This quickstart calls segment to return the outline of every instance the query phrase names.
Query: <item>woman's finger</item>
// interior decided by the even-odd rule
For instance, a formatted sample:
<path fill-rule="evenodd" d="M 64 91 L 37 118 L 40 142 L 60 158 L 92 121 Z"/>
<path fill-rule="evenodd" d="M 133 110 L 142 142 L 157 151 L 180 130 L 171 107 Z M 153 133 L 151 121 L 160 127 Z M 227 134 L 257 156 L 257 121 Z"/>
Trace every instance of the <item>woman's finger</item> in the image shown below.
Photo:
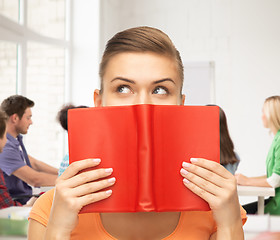
<path fill-rule="evenodd" d="M 112 190 L 105 190 L 107 191 L 103 191 L 95 193 L 90 194 L 80 197 L 77 199 L 78 203 L 79 206 L 83 206 L 87 205 L 91 203 L 97 202 L 101 200 L 105 199 L 111 196 L 112 194 Z"/>
<path fill-rule="evenodd" d="M 78 197 L 83 196 L 100 191 L 101 190 L 109 187 L 115 184 L 116 180 L 114 177 L 112 178 L 106 179 L 99 181 L 97 181 L 81 185 L 75 188 L 75 191 L 74 196 Z"/>
<path fill-rule="evenodd" d="M 76 187 L 84 184 L 87 183 L 110 176 L 112 174 L 113 170 L 112 168 L 108 168 L 104 169 L 105 168 L 99 168 L 101 169 L 97 169 L 81 172 L 79 173 L 73 177 L 69 179 L 66 179 L 68 180 L 63 182 L 63 184 L 66 186 L 64 187 L 74 188 Z"/>
<path fill-rule="evenodd" d="M 82 160 L 74 162 L 68 166 L 61 176 L 57 179 L 60 180 L 65 180 L 70 178 L 74 176 L 78 173 L 83 170 L 91 167 L 95 167 L 99 165 L 101 161 L 100 159 L 85 159 L 83 160 Z"/>
<path fill-rule="evenodd" d="M 200 166 L 185 162 L 183 162 L 182 167 L 183 165 L 183 169 L 181 169 L 181 175 L 188 178 L 186 173 L 191 173 L 200 177 L 201 178 L 206 180 L 216 185 L 216 186 L 223 187 L 226 183 L 227 179 L 224 178 L 214 172 L 211 171 L 205 168 L 201 167 Z M 199 184 L 198 182 L 195 184 Z"/>
<path fill-rule="evenodd" d="M 201 158 L 191 158 L 190 161 L 193 164 L 199 166 L 208 170 L 215 173 L 216 174 L 224 178 L 228 178 L 231 179 L 233 175 L 228 171 L 219 163 L 205 159 Z"/>
<path fill-rule="evenodd" d="M 195 174 L 191 172 L 186 172 L 186 170 L 185 169 L 181 169 L 181 174 L 184 178 L 184 184 L 186 185 L 190 182 L 192 183 L 200 189 L 198 189 L 196 190 L 202 192 L 204 191 L 209 193 L 215 196 L 219 195 L 222 188 L 214 183 L 214 185 L 212 181 L 205 179 L 199 175 Z M 201 171 L 205 171 L 204 169 Z M 198 168 L 197 166 L 194 167 Z"/>
<path fill-rule="evenodd" d="M 184 178 L 183 182 L 186 187 L 194 193 L 200 197 L 211 205 L 211 202 L 214 202 L 217 198 L 216 196 L 211 193 L 210 193 L 204 189 L 201 188 L 197 185 L 185 178 Z"/>

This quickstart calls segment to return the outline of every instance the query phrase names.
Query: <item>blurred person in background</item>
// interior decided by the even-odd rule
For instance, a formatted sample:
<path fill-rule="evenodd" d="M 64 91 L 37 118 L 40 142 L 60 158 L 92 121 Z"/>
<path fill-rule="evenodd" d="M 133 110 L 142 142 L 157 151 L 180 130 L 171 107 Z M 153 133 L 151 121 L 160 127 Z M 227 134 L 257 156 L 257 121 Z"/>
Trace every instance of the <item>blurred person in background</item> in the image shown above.
<path fill-rule="evenodd" d="M 88 106 L 82 106 L 84 105 L 79 106 L 75 106 L 72 104 L 66 104 L 68 105 L 64 105 L 58 113 L 57 118 L 62 128 L 68 132 L 68 110 L 78 108 L 88 108 Z M 69 153 L 66 153 L 63 159 L 60 164 L 60 166 L 58 172 L 58 176 L 60 176 L 65 170 L 69 165 Z"/>
<path fill-rule="evenodd" d="M 22 140 L 22 134 L 27 134 L 29 126 L 32 124 L 32 113 L 31 109 L 34 105 L 33 101 L 21 95 L 14 95 L 7 98 L 2 102 L 1 107 L 8 117 L 7 124 L 7 142 L 0 156 L 0 167 L 3 171 L 7 187 L 12 197 L 17 199 L 22 204 L 26 203 L 32 195 L 32 187 L 50 186 L 54 186 L 57 178 L 57 169 L 42 162 L 28 155 Z"/>
<path fill-rule="evenodd" d="M 238 167 L 240 160 L 239 156 L 237 154 L 234 150 L 234 145 L 229 133 L 226 115 L 222 108 L 220 107 L 219 115 L 220 123 L 220 163 L 230 172 L 234 175 Z"/>
<path fill-rule="evenodd" d="M 263 176 L 257 177 L 247 177 L 242 174 L 236 174 L 235 176 L 238 184 L 241 185 L 253 186 L 266 187 L 271 187 L 275 188 L 275 196 L 265 200 L 265 213 L 268 213 L 272 215 L 280 215 L 280 96 L 271 96 L 266 99 L 263 105 L 262 112 L 262 118 L 263 126 L 269 129 L 270 132 L 274 137 L 267 156 L 266 163 L 266 170 L 267 174 Z M 253 202 L 243 206 L 248 214 L 255 214 L 257 211 L 257 202 Z"/>
<path fill-rule="evenodd" d="M 22 206 L 22 204 L 20 202 L 16 201 L 14 201 L 10 195 L 5 182 L 3 173 L 1 169 L 0 170 L 0 209 L 9 207 L 14 206 Z M 8 118 L 7 118 L 6 114 L 2 111 L 0 111 L 0 153 L 2 152 L 5 145 L 7 141 L 6 136 L 6 122 Z M 36 199 L 35 197 L 32 197 L 27 203 L 25 206 L 32 206 Z"/>
<path fill-rule="evenodd" d="M 230 172 L 234 175 L 238 167 L 240 160 L 239 156 L 238 155 L 235 151 L 234 149 L 234 145 L 229 133 L 228 129 L 227 120 L 225 113 L 221 107 L 219 107 L 220 135 L 220 163 Z M 206 105 L 209 106 L 216 106 L 218 105 L 211 104 Z"/>

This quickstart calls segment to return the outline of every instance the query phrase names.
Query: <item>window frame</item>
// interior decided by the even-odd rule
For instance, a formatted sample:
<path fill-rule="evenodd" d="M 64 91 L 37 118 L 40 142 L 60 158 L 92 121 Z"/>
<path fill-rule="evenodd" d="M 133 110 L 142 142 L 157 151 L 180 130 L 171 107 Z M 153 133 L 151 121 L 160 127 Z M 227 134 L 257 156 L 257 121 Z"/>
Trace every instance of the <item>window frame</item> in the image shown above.
<path fill-rule="evenodd" d="M 27 18 L 28 0 L 18 0 L 19 8 L 19 18 L 18 23 L 6 17 L 0 13 L 0 41 L 12 42 L 17 44 L 17 65 L 16 94 L 26 95 L 27 83 L 27 46 L 28 42 L 34 42 L 44 44 L 61 48 L 63 48 L 65 52 L 65 65 L 64 74 L 65 78 L 64 95 L 64 101 L 66 102 L 71 99 L 70 93 L 71 85 L 71 76 L 70 72 L 72 60 L 71 58 L 72 54 L 71 34 L 72 26 L 72 0 L 65 0 L 65 38 L 61 39 L 45 36 L 29 28 L 28 29 Z"/>

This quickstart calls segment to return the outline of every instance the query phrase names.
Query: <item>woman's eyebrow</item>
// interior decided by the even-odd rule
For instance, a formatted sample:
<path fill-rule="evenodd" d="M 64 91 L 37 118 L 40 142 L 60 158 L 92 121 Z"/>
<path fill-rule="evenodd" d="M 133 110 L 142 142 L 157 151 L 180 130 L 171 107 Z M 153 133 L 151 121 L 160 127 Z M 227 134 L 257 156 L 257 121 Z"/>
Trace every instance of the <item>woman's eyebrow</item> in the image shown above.
<path fill-rule="evenodd" d="M 118 80 L 124 81 L 127 82 L 134 84 L 135 84 L 135 81 L 125 78 L 121 77 L 117 77 L 113 79 L 112 78 L 111 82 Z"/>
<path fill-rule="evenodd" d="M 135 81 L 125 78 L 121 77 L 117 77 L 113 79 L 112 78 L 111 82 L 118 80 L 119 80 L 127 82 L 134 84 L 135 84 Z M 155 84 L 161 83 L 166 81 L 170 81 L 171 82 L 175 85 L 176 85 L 175 81 L 170 78 L 166 78 L 158 80 L 157 80 L 152 83 Z"/>
<path fill-rule="evenodd" d="M 165 79 L 161 79 L 153 82 L 153 84 L 156 84 L 161 83 L 166 81 L 170 81 L 171 82 L 175 85 L 176 85 L 175 81 L 170 78 L 163 78 Z"/>

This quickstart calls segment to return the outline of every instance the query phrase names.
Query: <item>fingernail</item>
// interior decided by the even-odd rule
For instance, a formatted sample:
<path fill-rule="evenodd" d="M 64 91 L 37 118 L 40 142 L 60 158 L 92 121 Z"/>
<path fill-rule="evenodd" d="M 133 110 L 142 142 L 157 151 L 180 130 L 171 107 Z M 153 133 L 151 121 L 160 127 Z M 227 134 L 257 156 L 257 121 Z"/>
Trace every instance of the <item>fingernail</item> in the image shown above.
<path fill-rule="evenodd" d="M 187 184 L 191 182 L 187 179 L 185 178 L 184 177 L 183 182 Z"/>
<path fill-rule="evenodd" d="M 106 174 L 107 173 L 109 173 L 113 172 L 113 169 L 112 168 L 109 168 L 105 169 Z"/>
<path fill-rule="evenodd" d="M 191 164 L 187 162 L 183 162 L 182 166 L 187 168 L 191 166 Z"/>
<path fill-rule="evenodd" d="M 107 190 L 106 193 L 107 195 L 111 195 L 112 194 L 112 190 Z"/>
<path fill-rule="evenodd" d="M 92 160 L 96 163 L 100 163 L 101 161 L 101 159 L 97 158 Z"/>
<path fill-rule="evenodd" d="M 117 180 L 115 179 L 117 178 L 113 177 L 107 180 L 109 183 L 113 183 Z"/>
<path fill-rule="evenodd" d="M 180 170 L 182 174 L 187 175 L 188 174 L 188 170 L 187 172 L 186 170 L 182 168 L 181 170 Z"/>
<path fill-rule="evenodd" d="M 193 163 L 198 162 L 198 159 L 196 158 L 192 158 L 189 160 Z"/>

